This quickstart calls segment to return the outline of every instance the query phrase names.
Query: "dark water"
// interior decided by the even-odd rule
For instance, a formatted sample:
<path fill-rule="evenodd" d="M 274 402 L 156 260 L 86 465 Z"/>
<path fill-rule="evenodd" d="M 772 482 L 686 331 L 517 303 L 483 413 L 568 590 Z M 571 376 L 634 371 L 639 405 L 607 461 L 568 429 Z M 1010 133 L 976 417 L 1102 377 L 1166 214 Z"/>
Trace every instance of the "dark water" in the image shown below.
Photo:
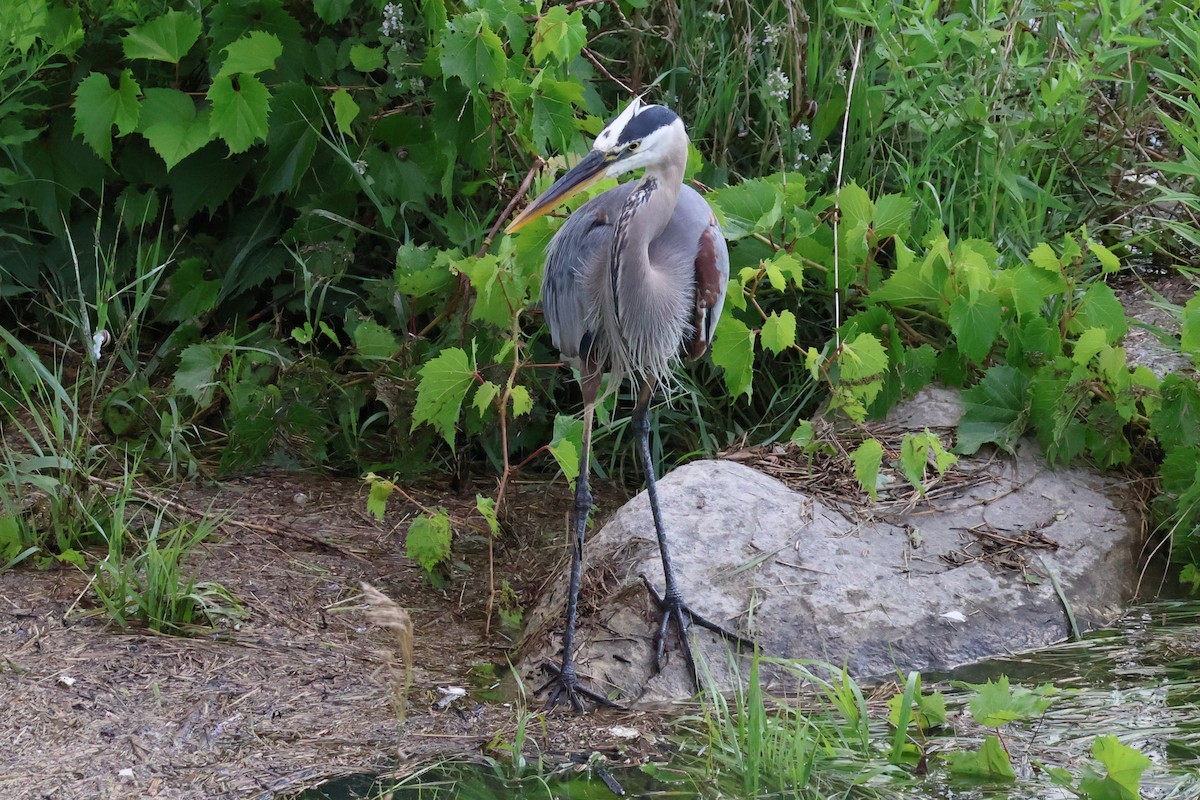
<path fill-rule="evenodd" d="M 1029 766 L 1035 762 L 1064 767 L 1077 777 L 1083 764 L 1092 762 L 1090 748 L 1095 737 L 1112 733 L 1150 758 L 1153 766 L 1142 776 L 1141 797 L 1150 800 L 1200 800 L 1200 601 L 1162 601 L 1133 608 L 1114 628 L 1092 634 L 1082 641 L 970 666 L 935 681 L 926 676 L 926 690 L 935 688 L 946 694 L 949 708 L 962 709 L 966 695 L 956 681 L 978 683 L 1006 674 L 1013 684 L 1032 685 L 1051 683 L 1062 690 L 1042 720 L 1004 729 L 1005 743 L 1019 774 L 1016 783 L 1000 785 L 954 781 L 934 759 L 928 776 L 901 782 L 872 781 L 869 788 L 840 793 L 836 797 L 962 800 L 1053 800 L 1072 797 Z M 361 777 L 337 781 L 293 797 L 297 800 L 320 800 L 484 798 L 609 799 L 624 791 L 628 797 L 716 799 L 742 797 L 736 785 L 725 786 L 681 764 L 619 769 L 581 758 L 578 763 L 532 765 L 524 778 L 514 775 L 511 765 L 469 763 L 441 765 L 397 781 Z M 981 731 L 969 729 L 962 739 L 949 734 L 935 740 L 942 751 L 971 749 Z M 872 721 L 872 733 L 881 744 L 879 763 L 887 761 L 883 750 L 892 735 L 882 719 Z M 803 791 L 770 797 L 824 797 L 819 793 Z"/>

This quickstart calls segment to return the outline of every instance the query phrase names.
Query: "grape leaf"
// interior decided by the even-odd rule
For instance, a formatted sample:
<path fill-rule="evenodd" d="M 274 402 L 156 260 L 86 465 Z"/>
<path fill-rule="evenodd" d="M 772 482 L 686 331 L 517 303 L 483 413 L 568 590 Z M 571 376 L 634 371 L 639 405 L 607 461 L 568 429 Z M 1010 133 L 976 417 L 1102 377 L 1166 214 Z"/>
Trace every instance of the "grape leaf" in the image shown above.
<path fill-rule="evenodd" d="M 582 447 L 582 433 L 583 421 L 574 417 L 559 414 L 555 416 L 553 437 L 548 447 L 555 460 L 572 487 L 579 475 L 580 459 L 580 451 Z"/>
<path fill-rule="evenodd" d="M 383 68 L 385 64 L 384 48 L 380 47 L 374 47 L 362 44 L 355 44 L 350 49 L 350 60 L 354 68 L 362 72 L 371 72 Z"/>
<path fill-rule="evenodd" d="M 954 451 L 963 454 L 974 454 L 983 443 L 994 443 L 1006 451 L 1012 452 L 1014 444 L 1027 426 L 1030 403 L 1028 376 L 1008 364 L 990 367 L 978 384 L 962 393 L 963 414 L 958 423 L 958 441 Z"/>
<path fill-rule="evenodd" d="M 513 414 L 514 418 L 527 414 L 533 409 L 533 402 L 527 387 L 520 385 L 513 385 L 510 392 Z"/>
<path fill-rule="evenodd" d="M 452 536 L 448 514 L 444 509 L 440 508 L 433 512 L 424 514 L 416 518 L 410 526 L 406 536 L 406 548 L 408 556 L 420 564 L 427 574 L 431 572 L 450 557 Z"/>
<path fill-rule="evenodd" d="M 366 477 L 370 487 L 367 503 L 367 509 L 378 521 L 382 521 L 385 515 L 387 502 L 394 490 L 390 482 L 380 479 L 373 473 L 369 473 Z"/>
<path fill-rule="evenodd" d="M 957 341 L 960 352 L 975 363 L 982 363 L 990 351 L 1001 326 L 1002 316 L 1000 303 L 995 294 L 979 292 L 973 300 L 964 295 L 958 295 L 951 304 L 948 315 L 948 321 Z"/>
<path fill-rule="evenodd" d="M 1194 295 L 1185 305 L 1182 312 L 1181 329 L 1181 350 L 1193 358 L 1194 363 L 1200 363 L 1200 295 Z"/>
<path fill-rule="evenodd" d="M 352 6 L 352 0 L 314 0 L 313 5 L 314 10 L 324 23 L 331 25 L 336 24 L 346 17 Z"/>
<path fill-rule="evenodd" d="M 1093 240 L 1087 239 L 1087 246 L 1100 262 L 1103 273 L 1109 273 L 1118 271 L 1121 267 L 1119 258 L 1103 245 Z"/>
<path fill-rule="evenodd" d="M 883 450 L 881 443 L 877 440 L 872 438 L 863 441 L 850 455 L 854 465 L 856 477 L 860 484 L 873 500 L 877 499 L 878 477 L 882 462 Z"/>
<path fill-rule="evenodd" d="M 755 331 L 751 330 L 742 322 L 731 315 L 725 315 L 719 320 L 712 348 L 712 361 L 723 369 L 725 384 L 734 397 L 751 394 L 752 387 Z"/>
<path fill-rule="evenodd" d="M 764 323 L 761 334 L 761 341 L 764 348 L 776 354 L 782 352 L 795 344 L 796 330 L 796 318 L 793 312 L 788 309 L 778 313 L 772 311 Z"/>
<path fill-rule="evenodd" d="M 579 55 L 586 41 L 586 32 L 581 11 L 568 12 L 563 6 L 556 5 L 547 10 L 538 20 L 533 39 L 532 52 L 535 61 L 540 64 L 545 62 L 551 56 L 561 64 L 568 64 Z"/>
<path fill-rule="evenodd" d="M 200 149 L 212 139 L 208 109 L 197 112 L 195 102 L 185 93 L 177 89 L 161 88 L 151 88 L 146 90 L 142 103 L 138 130 L 147 140 L 153 150 L 162 157 L 169 171 L 185 158 Z"/>
<path fill-rule="evenodd" d="M 877 240 L 892 236 L 902 236 L 907 234 L 915 203 L 915 198 L 898 194 L 888 194 L 880 197 L 875 201 L 874 214 L 874 233 Z"/>
<path fill-rule="evenodd" d="M 172 10 L 162 16 L 129 30 L 124 36 L 122 42 L 125 57 L 131 59 L 147 59 L 177 64 L 198 40 L 202 30 L 200 19 L 195 15 Z"/>
<path fill-rule="evenodd" d="M 395 336 L 390 330 L 371 319 L 367 319 L 360 322 L 353 330 L 352 339 L 357 353 L 357 357 L 371 368 L 376 365 L 369 363 L 392 358 L 399 352 L 400 348 Z"/>
<path fill-rule="evenodd" d="M 1034 266 L 1046 271 L 1056 273 L 1061 273 L 1062 265 L 1060 259 L 1049 244 L 1043 243 L 1039 243 L 1029 255 L 1029 260 Z"/>
<path fill-rule="evenodd" d="M 472 403 L 473 407 L 479 412 L 481 416 L 487 412 L 500 391 L 500 386 L 492 381 L 484 381 L 477 387 Z"/>
<path fill-rule="evenodd" d="M 112 143 L 112 126 L 116 126 L 119 135 L 126 135 L 136 129 L 140 112 L 138 97 L 141 90 L 130 69 L 124 69 L 119 77 L 117 89 L 112 87 L 108 76 L 93 71 L 77 87 L 73 104 L 75 120 L 74 132 L 82 137 L 87 144 L 107 162 L 111 159 Z"/>
<path fill-rule="evenodd" d="M 215 376 L 229 348 L 207 343 L 192 344 L 184 349 L 180 356 L 179 363 L 173 381 L 174 390 L 189 397 L 200 407 L 207 406 L 212 400 L 216 385 Z"/>
<path fill-rule="evenodd" d="M 242 153 L 259 139 L 265 139 L 268 131 L 268 120 L 270 109 L 270 93 L 259 79 L 251 75 L 233 76 L 222 76 L 215 79 L 207 94 L 207 98 L 212 104 L 210 120 L 210 130 L 213 135 L 224 139 L 231 153 Z"/>
<path fill-rule="evenodd" d="M 273 69 L 278 58 L 282 55 L 283 47 L 279 38 L 273 34 L 262 31 L 252 31 L 224 48 L 226 57 L 216 77 L 224 77 L 236 74 L 252 75 Z"/>
<path fill-rule="evenodd" d="M 1123 337 L 1128 331 L 1128 325 L 1124 310 L 1113 289 L 1106 283 L 1098 281 L 1091 284 L 1079 300 L 1073 316 L 1069 319 L 1067 328 L 1069 332 L 1077 334 L 1090 328 L 1097 327 L 1105 329 L 1108 335 L 1108 343 L 1114 343 Z"/>
<path fill-rule="evenodd" d="M 417 389 L 417 399 L 413 412 L 412 431 L 421 423 L 426 423 L 438 431 L 453 449 L 455 445 L 455 427 L 466 392 L 474 380 L 475 372 L 466 352 L 460 348 L 446 348 L 418 371 L 421 377 Z"/>
<path fill-rule="evenodd" d="M 460 79 L 470 90 L 481 86 L 495 86 L 505 77 L 507 60 L 501 39 L 493 32 L 480 12 L 471 12 L 462 15 L 451 22 L 442 38 L 439 62 L 445 74 Z"/>

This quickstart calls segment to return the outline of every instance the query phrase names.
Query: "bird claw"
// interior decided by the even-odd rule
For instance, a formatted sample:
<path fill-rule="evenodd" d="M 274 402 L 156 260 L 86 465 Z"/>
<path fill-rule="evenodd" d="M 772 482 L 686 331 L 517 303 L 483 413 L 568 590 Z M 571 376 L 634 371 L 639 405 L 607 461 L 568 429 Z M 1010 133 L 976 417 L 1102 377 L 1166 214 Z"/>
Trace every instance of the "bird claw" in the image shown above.
<path fill-rule="evenodd" d="M 753 649 L 757 646 L 754 642 L 737 634 L 691 610 L 680 597 L 669 599 L 658 594 L 648 579 L 643 574 L 642 581 L 660 611 L 659 625 L 654 639 L 655 649 L 654 669 L 656 673 L 661 673 L 668 628 L 673 621 L 678 631 L 686 663 L 697 689 L 702 689 L 688 632 L 693 623 L 702 627 L 741 647 Z"/>
<path fill-rule="evenodd" d="M 550 693 L 544 706 L 544 710 L 553 709 L 565 701 L 569 702 L 575 712 L 584 712 L 583 697 L 598 705 L 623 711 L 623 707 L 601 694 L 582 685 L 572 665 L 565 669 L 550 663 L 542 664 L 542 669 L 552 677 L 535 691 L 536 696 L 550 689 Z"/>

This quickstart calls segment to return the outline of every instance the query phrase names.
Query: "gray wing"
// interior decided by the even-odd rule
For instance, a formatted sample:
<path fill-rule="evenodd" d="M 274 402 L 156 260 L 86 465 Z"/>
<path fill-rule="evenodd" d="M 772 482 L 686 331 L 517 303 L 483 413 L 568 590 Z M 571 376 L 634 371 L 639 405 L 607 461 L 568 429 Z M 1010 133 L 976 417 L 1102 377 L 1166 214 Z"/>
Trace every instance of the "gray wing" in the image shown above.
<path fill-rule="evenodd" d="M 587 361 L 602 331 L 592 330 L 588 323 L 595 320 L 587 287 L 608 284 L 593 277 L 608 275 L 608 263 L 614 222 L 635 183 L 630 182 L 603 193 L 573 212 L 554 236 L 547 250 L 547 260 L 543 283 L 543 309 L 554 343 L 564 358 L 577 367 Z M 694 293 L 694 310 L 690 329 L 679 343 L 686 355 L 699 358 L 711 342 L 723 306 L 729 271 L 728 248 L 709 205 L 698 192 L 684 185 L 669 223 L 648 249 L 650 261 L 656 269 L 669 271 L 684 290 Z"/>
<path fill-rule="evenodd" d="M 547 259 L 543 282 L 543 309 L 554 344 L 565 359 L 577 367 L 587 360 L 599 332 L 589 329 L 590 309 L 587 287 L 595 283 L 589 276 L 607 273 L 614 220 L 632 188 L 632 184 L 625 184 L 607 191 L 589 201 L 571 214 L 555 234 L 547 250 Z"/>
<path fill-rule="evenodd" d="M 677 275 L 680 282 L 692 284 L 694 303 L 691 318 L 691 330 L 681 343 L 684 353 L 691 358 L 701 357 L 710 345 L 723 307 L 729 275 L 728 247 L 710 206 L 698 192 L 685 184 L 681 190 L 671 221 L 661 235 L 655 239 L 650 248 L 650 261 L 656 268 L 668 270 Z"/>

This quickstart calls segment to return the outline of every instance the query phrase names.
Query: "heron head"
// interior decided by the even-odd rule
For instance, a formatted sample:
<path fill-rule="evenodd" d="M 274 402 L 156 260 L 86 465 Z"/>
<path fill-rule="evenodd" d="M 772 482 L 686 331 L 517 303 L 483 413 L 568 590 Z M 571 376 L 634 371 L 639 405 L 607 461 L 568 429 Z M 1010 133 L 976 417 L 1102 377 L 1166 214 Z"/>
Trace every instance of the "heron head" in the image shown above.
<path fill-rule="evenodd" d="M 590 152 L 525 209 L 505 230 L 509 233 L 514 232 L 604 177 L 614 178 L 640 168 L 649 167 L 677 158 L 686 158 L 686 133 L 679 117 L 665 106 L 644 103 L 637 96 L 597 137 Z"/>

